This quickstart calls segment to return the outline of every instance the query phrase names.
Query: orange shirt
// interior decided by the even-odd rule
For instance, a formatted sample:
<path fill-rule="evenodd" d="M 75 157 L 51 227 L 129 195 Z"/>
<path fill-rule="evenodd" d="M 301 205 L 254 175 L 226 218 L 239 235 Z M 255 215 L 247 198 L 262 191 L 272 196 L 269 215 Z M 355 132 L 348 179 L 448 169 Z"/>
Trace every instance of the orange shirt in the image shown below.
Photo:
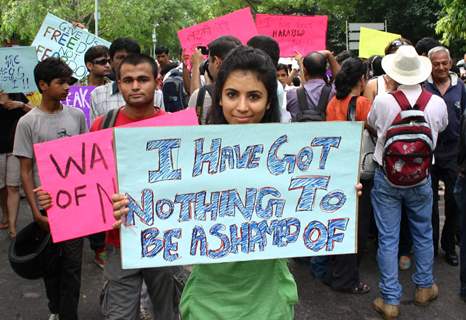
<path fill-rule="evenodd" d="M 348 96 L 341 100 L 339 100 L 335 97 L 332 98 L 327 106 L 326 117 L 326 121 L 347 121 L 347 116 L 348 106 L 352 95 L 348 95 Z M 367 98 L 363 96 L 358 96 L 356 103 L 356 120 L 365 122 L 371 107 L 371 102 Z"/>

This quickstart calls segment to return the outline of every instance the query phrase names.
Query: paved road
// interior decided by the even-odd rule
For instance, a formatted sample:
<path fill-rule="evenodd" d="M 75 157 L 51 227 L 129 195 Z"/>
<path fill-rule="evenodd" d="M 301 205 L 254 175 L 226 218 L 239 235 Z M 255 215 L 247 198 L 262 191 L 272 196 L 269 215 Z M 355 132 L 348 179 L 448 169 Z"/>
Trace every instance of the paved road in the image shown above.
<path fill-rule="evenodd" d="M 360 296 L 337 293 L 309 276 L 307 267 L 293 262 L 290 265 L 299 286 L 300 303 L 296 307 L 296 320 L 313 319 L 352 320 L 373 320 L 380 319 L 375 311 L 371 307 L 371 302 L 377 295 L 377 280 L 378 274 L 375 259 L 375 249 L 370 243 L 369 250 L 361 267 L 362 279 L 368 283 L 372 289 L 370 293 Z M 31 281 L 20 278 L 13 273 L 7 261 L 7 253 L 9 241 L 6 232 L 2 231 L 0 235 L 0 254 L 2 258 L 0 265 L 0 320 L 46 320 L 48 312 L 44 288 L 41 281 Z M 440 256 L 435 263 L 435 274 L 440 290 L 440 298 L 428 307 L 422 308 L 413 305 L 414 288 L 410 281 L 410 271 L 403 271 L 400 276 L 404 289 L 400 319 L 417 319 L 466 320 L 466 304 L 460 300 L 457 294 L 459 285 L 458 268 L 448 266 Z M 82 293 L 79 312 L 81 320 L 98 320 L 102 319 L 99 312 L 98 298 L 102 281 L 102 272 L 92 261 L 92 253 L 87 244 L 84 251 Z M 21 204 L 20 217 L 20 225 L 24 225 L 30 221 L 30 215 L 27 211 L 27 206 L 23 200 Z"/>

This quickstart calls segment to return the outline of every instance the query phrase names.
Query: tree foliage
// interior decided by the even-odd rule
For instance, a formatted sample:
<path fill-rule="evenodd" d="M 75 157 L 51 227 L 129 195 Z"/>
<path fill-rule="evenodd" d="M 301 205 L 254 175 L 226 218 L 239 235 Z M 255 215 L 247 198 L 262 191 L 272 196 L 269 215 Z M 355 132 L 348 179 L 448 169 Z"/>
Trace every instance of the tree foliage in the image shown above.
<path fill-rule="evenodd" d="M 461 50 L 463 54 L 466 50 L 466 4 L 464 0 L 438 0 L 442 7 L 441 16 L 436 25 L 436 30 L 442 37 L 442 42 L 447 45 L 451 46 L 458 51 Z"/>
<path fill-rule="evenodd" d="M 433 36 L 439 13 L 441 12 L 442 18 L 437 24 L 437 31 L 441 33 L 446 44 L 455 39 L 466 38 L 466 26 L 464 0 L 440 0 L 434 1 L 414 0 L 292 0 L 119 0 L 100 0 L 99 36 L 110 41 L 117 37 L 125 36 L 135 38 L 147 52 L 152 45 L 152 33 L 154 24 L 157 24 L 157 43 L 168 47 L 174 52 L 178 51 L 179 45 L 176 32 L 182 28 L 216 17 L 247 6 L 251 7 L 254 13 L 309 15 L 329 15 L 328 38 L 328 47 L 336 52 L 345 48 L 345 34 L 346 22 L 388 22 L 388 31 L 401 34 L 414 42 L 425 36 Z M 68 21 L 78 21 L 86 25 L 92 33 L 94 29 L 94 0 L 0 0 L 0 39 L 11 38 L 14 34 L 23 45 L 31 43 L 46 13 L 50 12 Z"/>

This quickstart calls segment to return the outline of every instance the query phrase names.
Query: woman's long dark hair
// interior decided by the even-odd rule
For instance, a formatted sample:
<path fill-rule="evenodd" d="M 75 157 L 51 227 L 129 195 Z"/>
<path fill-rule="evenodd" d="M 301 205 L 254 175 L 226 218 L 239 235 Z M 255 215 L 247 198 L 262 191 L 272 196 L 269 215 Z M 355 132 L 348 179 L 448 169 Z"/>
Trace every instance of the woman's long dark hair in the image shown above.
<path fill-rule="evenodd" d="M 366 76 L 367 66 L 361 59 L 357 58 L 347 58 L 343 63 L 340 71 L 336 76 L 335 80 L 336 96 L 337 99 L 341 100 L 348 96 L 353 88 L 356 86 L 361 78 Z"/>
<path fill-rule="evenodd" d="M 277 95 L 277 88 L 276 69 L 269 56 L 265 54 L 262 50 L 244 46 L 240 46 L 230 52 L 222 63 L 216 79 L 213 99 L 207 122 L 209 124 L 227 124 L 220 101 L 224 85 L 230 74 L 235 71 L 249 71 L 255 74 L 258 80 L 262 82 L 267 90 L 269 107 L 262 118 L 261 123 L 280 122 L 280 113 Z"/>

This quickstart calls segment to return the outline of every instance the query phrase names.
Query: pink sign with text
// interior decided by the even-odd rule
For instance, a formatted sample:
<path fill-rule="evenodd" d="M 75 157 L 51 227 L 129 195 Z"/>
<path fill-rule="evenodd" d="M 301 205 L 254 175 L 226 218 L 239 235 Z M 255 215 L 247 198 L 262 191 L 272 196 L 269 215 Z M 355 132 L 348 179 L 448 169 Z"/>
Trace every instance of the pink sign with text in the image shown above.
<path fill-rule="evenodd" d="M 300 52 L 303 56 L 312 51 L 326 49 L 326 39 L 328 16 L 298 16 L 280 15 L 256 14 L 256 25 L 258 33 L 272 37 L 280 44 L 280 57 L 291 57 L 295 55 L 295 52 Z"/>
<path fill-rule="evenodd" d="M 35 156 L 43 189 L 50 193 L 53 205 L 47 211 L 53 243 L 81 237 L 111 229 L 114 222 L 111 197 L 117 190 L 116 168 L 113 147 L 113 129 L 106 129 L 75 136 L 51 141 L 34 145 Z M 176 113 L 172 113 L 130 124 L 126 127 L 177 126 L 190 126 L 199 124 L 194 107 Z"/>
<path fill-rule="evenodd" d="M 251 13 L 250 8 L 244 8 L 223 16 L 183 29 L 177 32 L 184 54 L 191 54 L 199 46 L 206 46 L 212 41 L 219 37 L 228 35 L 237 37 L 240 40 L 245 44 L 251 38 L 257 34 L 257 30 Z"/>

